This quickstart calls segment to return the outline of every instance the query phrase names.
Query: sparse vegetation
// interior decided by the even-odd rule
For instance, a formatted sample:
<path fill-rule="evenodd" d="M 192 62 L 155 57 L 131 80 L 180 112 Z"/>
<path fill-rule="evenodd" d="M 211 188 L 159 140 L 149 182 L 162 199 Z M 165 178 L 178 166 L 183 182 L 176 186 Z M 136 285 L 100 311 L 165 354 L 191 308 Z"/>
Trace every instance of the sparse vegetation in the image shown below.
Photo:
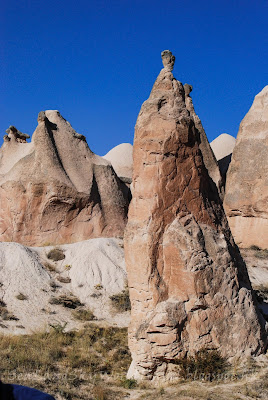
<path fill-rule="evenodd" d="M 67 264 L 63 267 L 68 271 L 70 270 L 72 266 L 69 264 Z"/>
<path fill-rule="evenodd" d="M 7 321 L 9 320 L 12 321 L 12 320 L 16 321 L 20 320 L 18 318 L 14 316 L 14 314 L 8 311 L 6 304 L 3 300 L 0 300 L 0 318 L 1 316 L 2 320 Z"/>
<path fill-rule="evenodd" d="M 87 309 L 80 308 L 80 309 L 75 310 L 72 314 L 75 319 L 82 321 L 91 321 L 95 319 L 97 319 L 96 318 L 91 310 Z"/>
<path fill-rule="evenodd" d="M 48 262 L 46 262 L 43 264 L 46 269 L 51 272 L 57 272 L 56 266 Z"/>
<path fill-rule="evenodd" d="M 134 379 L 128 379 L 124 377 L 121 381 L 121 386 L 127 389 L 132 389 L 136 387 L 137 385 L 137 381 Z"/>
<path fill-rule="evenodd" d="M 111 327 L 107 328 L 97 326 L 89 323 L 83 330 L 78 331 L 65 332 L 66 324 L 51 325 L 51 330 L 48 332 L 41 332 L 30 335 L 16 336 L 10 335 L 8 336 L 0 335 L 0 349 L 1 357 L 0 372 L 1 376 L 10 374 L 13 370 L 19 373 L 30 372 L 57 372 L 65 374 L 69 369 L 73 374 L 81 372 L 81 367 L 86 374 L 93 373 L 109 373 L 114 372 L 125 374 L 130 363 L 130 356 L 127 345 L 127 329 Z M 118 351 L 120 351 L 120 357 L 118 357 Z"/>
<path fill-rule="evenodd" d="M 268 249 L 262 249 L 255 245 L 253 245 L 249 248 L 252 250 L 254 250 L 255 254 L 254 252 L 255 257 L 262 259 L 264 259 L 268 258 Z"/>
<path fill-rule="evenodd" d="M 55 262 L 59 261 L 64 259 L 65 257 L 64 253 L 62 249 L 55 247 L 57 248 L 55 248 L 51 250 L 47 253 L 47 258 L 54 261 Z"/>
<path fill-rule="evenodd" d="M 57 276 L 57 278 L 56 278 L 59 282 L 64 283 L 70 283 L 71 281 L 72 280 L 68 277 Z"/>
<path fill-rule="evenodd" d="M 129 291 L 127 288 L 120 293 L 110 296 L 110 299 L 112 303 L 114 308 L 119 312 L 123 312 L 128 311 L 132 308 L 131 307 L 129 295 Z"/>
<path fill-rule="evenodd" d="M 28 299 L 28 297 L 22 293 L 19 293 L 16 297 L 17 299 L 23 301 Z"/>
<path fill-rule="evenodd" d="M 227 370 L 228 364 L 225 358 L 221 356 L 218 350 L 214 349 L 207 349 L 205 348 L 200 350 L 193 356 L 188 356 L 181 358 L 177 359 L 175 363 L 180 366 L 180 373 L 183 379 L 198 380 L 209 380 L 207 381 L 219 380 L 220 376 L 224 374 Z"/>
<path fill-rule="evenodd" d="M 64 307 L 74 309 L 83 305 L 77 297 L 71 294 L 70 295 L 64 294 L 57 297 L 52 297 L 49 301 L 50 304 L 57 305 L 61 305 Z"/>
<path fill-rule="evenodd" d="M 97 284 L 97 286 L 96 284 L 94 288 L 97 290 L 102 290 L 103 289 L 103 285 L 99 284 Z"/>

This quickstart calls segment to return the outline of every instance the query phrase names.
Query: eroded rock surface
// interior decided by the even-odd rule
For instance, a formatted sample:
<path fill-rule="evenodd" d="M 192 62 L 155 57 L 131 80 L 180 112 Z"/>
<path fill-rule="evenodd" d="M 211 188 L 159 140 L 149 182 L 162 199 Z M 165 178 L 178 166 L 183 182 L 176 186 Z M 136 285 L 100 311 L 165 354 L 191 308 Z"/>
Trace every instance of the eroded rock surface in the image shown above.
<path fill-rule="evenodd" d="M 225 182 L 226 180 L 226 176 L 231 160 L 233 150 L 235 145 L 236 139 L 232 136 L 228 134 L 224 133 L 223 133 L 213 140 L 210 144 L 210 145 L 219 165 L 220 171 L 224 179 Z"/>
<path fill-rule="evenodd" d="M 75 243 L 57 246 L 57 251 L 64 255 L 59 260 L 48 258 L 51 251 L 55 250 L 55 247 L 48 246 L 44 247 L 30 248 L 17 243 L 0 243 L 0 333 L 8 334 L 13 333 L 19 334 L 26 333 L 31 333 L 35 330 L 49 328 L 49 324 L 55 325 L 67 323 L 66 330 L 80 329 L 83 324 L 89 322 L 85 318 L 83 323 L 72 314 L 78 311 L 85 312 L 90 310 L 94 316 L 94 321 L 106 324 L 121 326 L 127 326 L 129 322 L 129 312 L 119 312 L 114 307 L 110 297 L 124 291 L 127 279 L 125 268 L 124 254 L 122 239 L 114 238 L 97 238 Z M 61 298 L 65 298 L 65 305 L 54 300 Z M 69 304 L 73 299 L 82 303 L 73 305 Z"/>
<path fill-rule="evenodd" d="M 190 114 L 194 122 L 195 126 L 199 133 L 199 138 L 200 142 L 199 144 L 199 148 L 202 154 L 204 164 L 210 176 L 216 185 L 218 189 L 221 198 L 223 199 L 224 193 L 224 184 L 217 160 L 213 152 L 209 143 L 204 129 L 201 121 L 197 114 L 196 114 L 190 94 L 193 90 L 192 85 L 186 84 L 184 85 L 185 97 L 185 103 L 186 107 Z"/>
<path fill-rule="evenodd" d="M 128 376 L 138 379 L 171 379 L 174 362 L 177 358 L 186 354 L 191 354 L 202 348 L 216 348 L 225 356 L 229 357 L 254 354 L 259 354 L 266 349 L 266 337 L 263 319 L 255 307 L 251 287 L 245 265 L 231 235 L 217 188 L 206 167 L 201 147 L 200 126 L 189 109 L 184 86 L 172 75 L 173 57 L 165 52 L 164 65 L 154 85 L 149 98 L 142 106 L 136 123 L 134 144 L 133 193 L 125 236 L 125 253 L 132 308 L 129 332 L 129 344 L 133 359 Z"/>
<path fill-rule="evenodd" d="M 227 175 L 226 188 L 226 195 L 224 201 L 224 205 L 231 229 L 236 242 L 239 246 L 245 248 L 254 245 L 264 249 L 268 247 L 268 85 L 255 97 L 252 106 L 242 121 L 238 133 L 236 143 Z"/>
<path fill-rule="evenodd" d="M 129 190 L 124 183 L 120 181 L 109 163 L 92 152 L 88 146 L 84 136 L 77 133 L 58 111 L 51 110 L 39 113 L 38 118 L 38 125 L 33 135 L 31 143 L 27 143 L 24 136 L 14 127 L 10 127 L 0 151 L 0 241 L 14 241 L 29 245 L 41 245 L 48 242 L 55 244 L 75 242 L 95 237 L 123 235 L 127 215 Z"/>

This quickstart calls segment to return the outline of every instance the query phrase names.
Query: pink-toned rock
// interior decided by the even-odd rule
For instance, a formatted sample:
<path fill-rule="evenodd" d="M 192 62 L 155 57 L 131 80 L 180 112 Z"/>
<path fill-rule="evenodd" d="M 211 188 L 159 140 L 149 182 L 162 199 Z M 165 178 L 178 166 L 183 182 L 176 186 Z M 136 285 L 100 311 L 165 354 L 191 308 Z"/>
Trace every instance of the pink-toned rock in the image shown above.
<path fill-rule="evenodd" d="M 245 265 L 231 235 L 216 185 L 206 167 L 200 145 L 201 141 L 199 127 L 187 104 L 185 90 L 182 84 L 173 77 L 172 70 L 175 57 L 164 52 L 164 65 L 154 85 L 148 100 L 143 104 L 137 120 L 134 140 L 133 197 L 130 205 L 128 222 L 125 234 L 125 253 L 132 308 L 129 332 L 129 344 L 133 360 L 127 376 L 139 379 L 167 379 L 177 358 L 204 348 L 217 348 L 223 355 L 229 357 L 261 354 L 266 348 L 266 336 L 263 319 L 254 305 L 251 287 Z"/>
<path fill-rule="evenodd" d="M 39 112 L 38 125 L 33 135 L 31 144 L 26 142 L 27 138 L 13 127 L 10 127 L 4 139 L 4 143 L 0 150 L 0 241 L 14 241 L 28 245 L 41 245 L 48 242 L 54 244 L 74 242 L 94 237 L 123 235 L 127 215 L 128 203 L 128 188 L 120 181 L 110 165 L 103 158 L 96 155 L 89 149 L 84 136 L 76 133 L 69 123 L 62 117 L 58 111 Z"/>
<path fill-rule="evenodd" d="M 239 130 L 230 165 L 227 173 L 226 190 L 226 194 L 224 200 L 224 206 L 234 238 L 239 247 L 249 247 L 253 245 L 257 246 L 263 249 L 268 249 L 268 85 L 255 97 L 252 106 L 242 121 Z"/>

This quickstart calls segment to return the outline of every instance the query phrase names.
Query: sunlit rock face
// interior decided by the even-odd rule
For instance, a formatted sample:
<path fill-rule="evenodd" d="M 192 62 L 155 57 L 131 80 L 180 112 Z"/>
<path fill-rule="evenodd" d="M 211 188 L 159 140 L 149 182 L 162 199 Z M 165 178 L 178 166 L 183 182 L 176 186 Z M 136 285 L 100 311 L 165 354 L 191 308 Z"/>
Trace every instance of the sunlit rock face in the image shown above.
<path fill-rule="evenodd" d="M 74 242 L 100 236 L 122 236 L 126 222 L 129 199 L 129 190 L 122 181 L 118 178 L 109 162 L 94 154 L 89 148 L 83 135 L 77 133 L 58 111 L 51 110 L 39 113 L 38 118 L 38 125 L 33 135 L 31 143 L 26 143 L 27 135 L 21 133 L 14 127 L 9 128 L 4 138 L 4 142 L 0 150 L 0 241 L 14 241 L 28 245 L 41 245 L 45 243 L 57 244 Z"/>
<path fill-rule="evenodd" d="M 216 348 L 226 357 L 260 354 L 266 347 L 264 321 L 254 306 L 251 287 L 245 266 L 230 232 L 217 187 L 206 167 L 201 149 L 201 141 L 199 127 L 187 103 L 185 89 L 181 83 L 175 79 L 171 71 L 174 63 L 174 56 L 164 54 L 164 65 L 154 85 L 149 98 L 142 106 L 136 124 L 134 144 L 133 191 L 125 234 L 125 253 L 132 308 L 129 332 L 129 344 L 133 360 L 127 376 L 137 379 L 168 379 L 174 377 L 174 363 L 178 357 L 193 353 L 202 348 Z"/>
<path fill-rule="evenodd" d="M 264 249 L 268 248 L 268 85 L 255 97 L 252 106 L 242 121 L 238 133 L 236 143 L 232 156 L 232 160 L 228 170 L 226 184 L 226 195 L 224 201 L 224 205 L 231 229 L 236 242 L 241 247 L 249 247 L 254 245 Z"/>

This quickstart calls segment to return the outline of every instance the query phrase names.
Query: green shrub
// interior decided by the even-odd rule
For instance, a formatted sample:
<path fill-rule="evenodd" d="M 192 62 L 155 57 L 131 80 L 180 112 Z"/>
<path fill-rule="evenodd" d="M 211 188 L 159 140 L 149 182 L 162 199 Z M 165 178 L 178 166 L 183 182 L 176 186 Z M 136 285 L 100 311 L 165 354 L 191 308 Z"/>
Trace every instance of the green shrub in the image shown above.
<path fill-rule="evenodd" d="M 175 364 L 179 365 L 180 369 L 180 374 L 184 379 L 205 380 L 211 381 L 219 379 L 221 375 L 225 372 L 228 366 L 226 359 L 222 357 L 218 350 L 214 349 L 208 349 L 204 348 L 196 352 L 194 356 L 188 356 L 176 360 Z"/>
<path fill-rule="evenodd" d="M 136 387 L 137 385 L 137 381 L 134 379 L 129 379 L 125 378 L 121 380 L 121 386 L 127 389 L 132 389 Z"/>

